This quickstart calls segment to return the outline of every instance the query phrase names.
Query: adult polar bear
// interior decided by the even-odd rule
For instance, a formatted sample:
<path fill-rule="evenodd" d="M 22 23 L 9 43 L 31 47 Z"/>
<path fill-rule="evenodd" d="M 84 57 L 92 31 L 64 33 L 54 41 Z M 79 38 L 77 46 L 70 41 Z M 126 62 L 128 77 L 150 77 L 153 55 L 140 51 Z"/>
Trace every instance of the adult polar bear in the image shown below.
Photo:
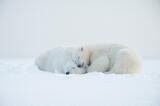
<path fill-rule="evenodd" d="M 88 72 L 103 72 L 107 74 L 111 73 L 120 74 L 131 74 L 138 73 L 142 72 L 142 60 L 140 56 L 134 51 L 126 46 L 117 44 L 109 44 L 107 45 L 93 45 L 82 47 L 76 50 L 76 51 L 73 56 L 76 56 L 73 58 L 75 63 L 79 63 L 76 65 L 78 66 L 80 62 L 81 64 L 81 66 L 88 66 L 87 71 Z"/>

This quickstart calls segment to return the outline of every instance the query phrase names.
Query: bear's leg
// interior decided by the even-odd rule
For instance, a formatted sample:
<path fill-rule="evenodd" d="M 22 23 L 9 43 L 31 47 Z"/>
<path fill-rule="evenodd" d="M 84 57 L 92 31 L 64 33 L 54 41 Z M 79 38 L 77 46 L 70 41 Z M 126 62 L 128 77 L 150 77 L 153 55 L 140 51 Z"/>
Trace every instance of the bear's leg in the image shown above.
<path fill-rule="evenodd" d="M 123 74 L 130 74 L 139 73 L 143 70 L 141 70 L 142 66 L 142 62 L 140 56 L 136 53 L 135 52 L 130 50 L 131 49 L 123 49 L 119 51 L 118 51 L 115 57 L 115 61 L 114 59 L 115 62 L 113 66 L 109 72 L 108 73 Z M 107 72 L 106 73 L 107 75 Z"/>
<path fill-rule="evenodd" d="M 109 66 L 109 60 L 107 56 L 100 56 L 99 58 L 92 62 L 90 66 L 88 67 L 87 72 L 104 72 L 108 70 Z"/>

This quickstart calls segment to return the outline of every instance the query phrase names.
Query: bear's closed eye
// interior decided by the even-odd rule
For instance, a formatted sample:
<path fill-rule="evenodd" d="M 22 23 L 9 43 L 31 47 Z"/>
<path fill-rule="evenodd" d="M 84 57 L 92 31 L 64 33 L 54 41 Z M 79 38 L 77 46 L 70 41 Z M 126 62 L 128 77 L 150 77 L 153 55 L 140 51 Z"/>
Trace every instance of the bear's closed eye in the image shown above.
<path fill-rule="evenodd" d="M 80 50 L 83 51 L 83 47 L 82 46 Z"/>
<path fill-rule="evenodd" d="M 75 67 L 72 67 L 72 69 L 75 69 Z"/>

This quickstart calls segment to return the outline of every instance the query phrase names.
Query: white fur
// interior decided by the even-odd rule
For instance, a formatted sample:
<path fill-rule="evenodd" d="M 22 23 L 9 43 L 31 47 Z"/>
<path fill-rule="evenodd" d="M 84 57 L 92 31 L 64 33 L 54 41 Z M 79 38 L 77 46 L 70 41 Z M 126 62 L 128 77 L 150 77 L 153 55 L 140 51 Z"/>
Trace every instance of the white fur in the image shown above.
<path fill-rule="evenodd" d="M 107 45 L 92 45 L 83 47 L 83 49 L 81 52 L 80 49 L 77 49 L 77 52 L 74 53 L 74 56 L 79 58 L 80 61 L 86 65 L 83 66 L 89 65 L 87 69 L 88 72 L 103 72 L 107 74 L 111 73 L 120 74 L 131 74 L 138 73 L 142 72 L 142 60 L 140 56 L 134 51 L 126 46 L 117 44 L 111 44 Z"/>
<path fill-rule="evenodd" d="M 82 68 L 78 68 L 74 62 L 72 60 L 72 52 L 74 51 L 73 48 L 65 48 L 67 49 L 61 48 L 56 48 L 43 54 L 38 57 L 35 62 L 36 64 L 39 68 L 40 69 L 46 71 L 48 71 L 56 73 L 64 73 L 68 72 L 77 73 L 81 72 L 83 73 L 86 71 Z"/>

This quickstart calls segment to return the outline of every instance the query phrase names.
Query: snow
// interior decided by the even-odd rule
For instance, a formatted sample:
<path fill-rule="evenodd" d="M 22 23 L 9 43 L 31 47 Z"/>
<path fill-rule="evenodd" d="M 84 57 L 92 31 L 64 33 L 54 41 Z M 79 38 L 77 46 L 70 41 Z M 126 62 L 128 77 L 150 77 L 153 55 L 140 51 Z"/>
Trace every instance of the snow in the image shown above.
<path fill-rule="evenodd" d="M 106 75 L 102 73 L 90 73 L 82 75 L 70 75 L 56 74 L 49 72 L 45 72 L 38 70 L 34 63 L 34 59 L 1 59 L 0 62 L 0 106 L 160 106 L 160 59 L 144 59 L 144 73 L 137 75 L 138 74 L 130 75 L 116 75 L 114 74 Z"/>

